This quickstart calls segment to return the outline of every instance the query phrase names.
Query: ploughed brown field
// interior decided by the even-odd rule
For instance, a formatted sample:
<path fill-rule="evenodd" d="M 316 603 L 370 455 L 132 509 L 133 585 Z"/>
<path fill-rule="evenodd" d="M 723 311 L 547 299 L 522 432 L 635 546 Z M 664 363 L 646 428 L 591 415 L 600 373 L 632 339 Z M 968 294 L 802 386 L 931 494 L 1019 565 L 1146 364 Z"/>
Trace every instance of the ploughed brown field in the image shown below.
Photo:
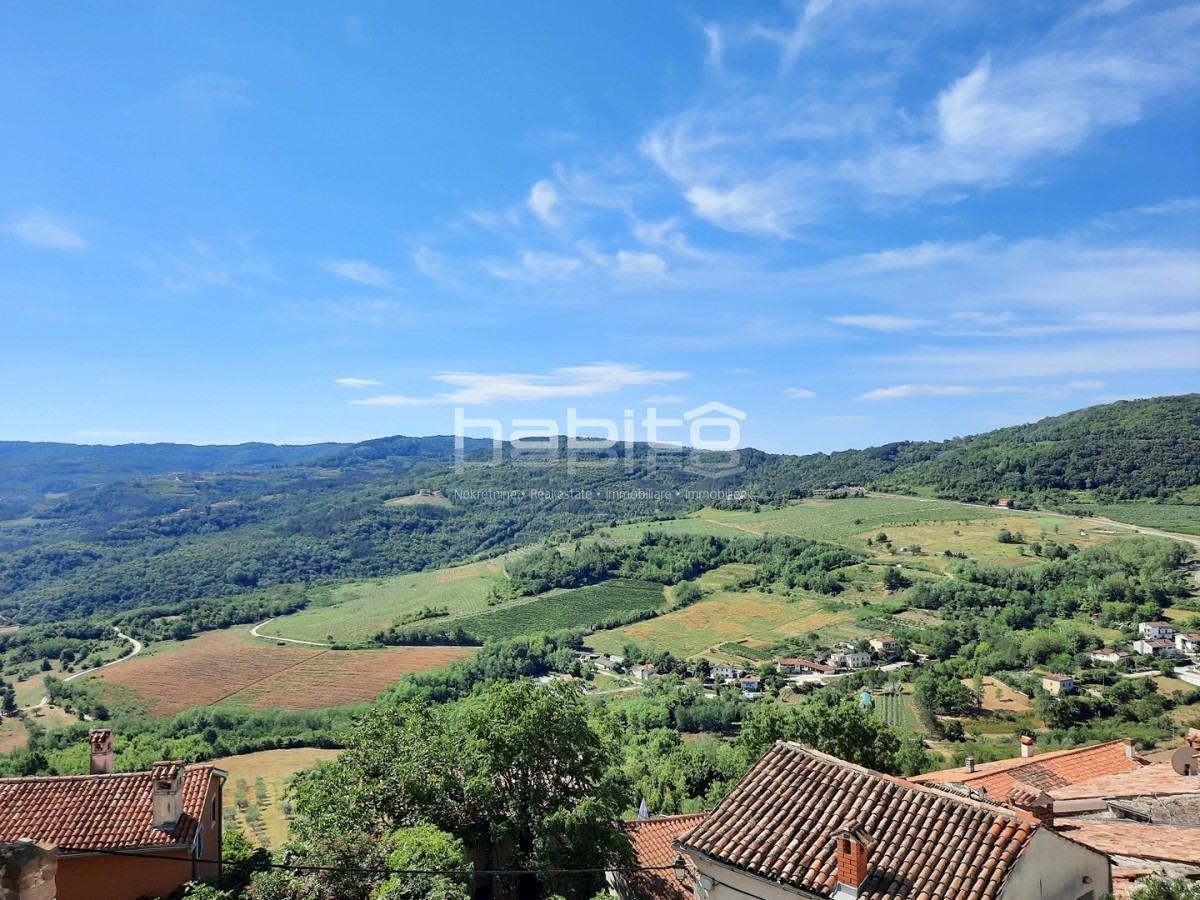
<path fill-rule="evenodd" d="M 168 716 L 194 707 L 220 704 L 265 709 L 307 710 L 372 701 L 379 692 L 405 674 L 445 666 L 474 652 L 468 647 L 401 647 L 372 650 L 333 650 L 295 645 L 281 646 L 248 636 L 244 628 L 204 633 L 188 641 L 154 646 L 154 651 L 84 677 L 114 687 L 114 695 L 136 694 L 151 716 Z"/>

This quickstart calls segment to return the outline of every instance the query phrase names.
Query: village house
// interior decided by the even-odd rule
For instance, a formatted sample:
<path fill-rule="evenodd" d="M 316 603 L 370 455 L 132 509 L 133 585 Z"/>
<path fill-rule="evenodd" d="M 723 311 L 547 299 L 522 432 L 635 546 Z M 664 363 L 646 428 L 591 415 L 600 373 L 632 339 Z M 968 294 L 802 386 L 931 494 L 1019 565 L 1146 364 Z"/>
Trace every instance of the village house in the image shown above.
<path fill-rule="evenodd" d="M 836 668 L 846 668 L 855 669 L 867 667 L 873 662 L 870 652 L 848 650 L 831 653 L 828 662 Z"/>
<path fill-rule="evenodd" d="M 611 674 L 621 671 L 624 667 L 625 661 L 623 657 L 605 654 L 594 659 L 594 664 L 598 670 Z"/>
<path fill-rule="evenodd" d="M 762 691 L 762 681 L 756 676 L 748 676 L 740 677 L 739 686 L 743 692 L 752 693 L 756 693 Z"/>
<path fill-rule="evenodd" d="M 673 844 L 679 836 L 704 820 L 705 813 L 655 817 L 627 823 L 626 827 L 637 868 L 612 871 L 607 876 L 610 892 L 623 900 L 692 900 L 693 894 L 689 883 L 694 876 L 694 869 L 684 860 L 683 869 L 687 874 L 681 882 L 672 869 L 679 855 Z"/>
<path fill-rule="evenodd" d="M 1102 648 L 1091 651 L 1090 656 L 1092 661 L 1099 662 L 1117 664 L 1126 660 L 1130 657 L 1129 653 L 1106 648 Z"/>
<path fill-rule="evenodd" d="M 635 664 L 630 670 L 632 677 L 637 680 L 643 681 L 647 680 L 657 674 L 657 668 L 652 664 Z"/>
<path fill-rule="evenodd" d="M 1175 648 L 1178 652 L 1193 654 L 1200 653 L 1200 632 L 1194 633 L 1180 633 L 1175 636 Z"/>
<path fill-rule="evenodd" d="M 1072 676 L 1057 674 L 1050 674 L 1041 678 L 1041 686 L 1052 695 L 1068 694 L 1076 692 L 1077 687 L 1076 681 Z"/>
<path fill-rule="evenodd" d="M 1035 754 L 1035 743 L 1022 744 L 1022 753 L 1020 757 L 977 764 L 969 757 L 961 767 L 912 776 L 908 781 L 924 785 L 952 785 L 994 798 L 1004 798 L 1017 784 L 1040 785 L 1062 787 L 1092 779 L 1140 769 L 1147 763 L 1136 753 L 1132 740 L 1112 741 L 1090 746 Z"/>
<path fill-rule="evenodd" d="M 714 680 L 723 682 L 739 677 L 744 674 L 744 670 L 730 663 L 714 663 L 711 668 L 711 672 Z"/>
<path fill-rule="evenodd" d="M 910 782 L 860 767 L 796 744 L 780 742 L 766 754 L 708 816 L 678 839 L 677 846 L 696 871 L 685 873 L 697 896 L 715 900 L 826 898 L 830 900 L 894 900 L 923 897 L 962 900 L 1096 900 L 1111 887 L 1110 863 L 1104 854 L 1060 836 L 1040 820 L 1048 798 L 1040 791 L 1027 787 L 1014 794 L 1015 809 Z"/>
<path fill-rule="evenodd" d="M 91 730 L 91 775 L 0 778 L 0 844 L 28 840 L 38 843 L 47 854 L 57 854 L 57 868 L 53 871 L 54 891 L 45 896 L 62 900 L 134 900 L 141 897 L 165 896 L 195 878 L 217 876 L 220 868 L 224 771 L 210 765 L 186 766 L 179 762 L 159 762 L 149 771 L 113 774 L 113 737 L 111 729 Z"/>
<path fill-rule="evenodd" d="M 872 650 L 889 656 L 898 651 L 898 643 L 894 638 L 889 635 L 882 635 L 871 638 L 868 643 Z"/>
<path fill-rule="evenodd" d="M 1168 655 L 1174 650 L 1175 646 L 1173 639 L 1163 638 L 1156 639 L 1140 639 L 1134 642 L 1133 646 L 1134 652 L 1141 655 L 1156 656 Z"/>
<path fill-rule="evenodd" d="M 1159 621 L 1139 623 L 1139 634 L 1144 638 L 1152 640 L 1163 639 L 1173 640 L 1175 633 L 1173 625 L 1169 622 Z"/>
<path fill-rule="evenodd" d="M 799 658 L 785 658 L 778 661 L 776 665 L 777 671 L 782 674 L 793 675 L 828 674 L 833 672 L 833 668 L 822 664 Z"/>

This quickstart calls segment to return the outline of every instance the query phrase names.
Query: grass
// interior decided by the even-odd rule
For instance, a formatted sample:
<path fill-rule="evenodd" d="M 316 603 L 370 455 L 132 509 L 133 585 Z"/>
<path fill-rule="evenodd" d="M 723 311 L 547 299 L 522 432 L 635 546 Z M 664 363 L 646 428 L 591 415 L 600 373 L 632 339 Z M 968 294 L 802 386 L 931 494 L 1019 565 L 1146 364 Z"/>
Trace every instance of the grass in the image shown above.
<path fill-rule="evenodd" d="M 904 731 L 913 732 L 919 732 L 924 731 L 916 712 L 911 696 L 906 694 L 875 694 L 874 699 L 876 712 L 885 723 Z"/>
<path fill-rule="evenodd" d="M 0 753 L 6 753 L 26 747 L 28 733 L 22 720 L 16 717 L 5 717 L 0 719 Z"/>
<path fill-rule="evenodd" d="M 589 644 L 601 652 L 620 652 L 625 643 L 634 642 L 653 650 L 668 650 L 680 657 L 704 655 L 723 660 L 727 656 L 719 652 L 718 645 L 749 639 L 770 643 L 784 638 L 802 635 L 854 619 L 851 605 L 812 598 L 790 601 L 782 595 L 748 591 L 744 592 L 720 592 L 688 606 L 645 621 L 597 633 L 589 638 Z"/>
<path fill-rule="evenodd" d="M 1139 503 L 1092 505 L 1083 507 L 1089 514 L 1099 517 L 1109 518 L 1116 522 L 1192 535 L 1200 535 L 1200 505 L 1182 506 L 1178 505 Z"/>
<path fill-rule="evenodd" d="M 665 606 L 667 602 L 662 584 L 616 579 L 600 584 L 571 590 L 551 592 L 529 601 L 460 619 L 458 623 L 471 634 L 482 639 L 502 639 L 571 628 L 598 626 L 622 616 L 650 611 Z M 438 618 L 436 628 L 447 620 Z"/>
<path fill-rule="evenodd" d="M 308 748 L 263 751 L 213 760 L 213 765 L 230 773 L 226 785 L 226 805 L 236 810 L 233 797 L 240 779 L 248 785 L 247 800 L 258 807 L 261 817 L 257 825 L 248 822 L 242 811 L 237 811 L 235 820 L 243 832 L 253 841 L 266 848 L 279 848 L 287 839 L 288 819 L 280 805 L 287 787 L 294 774 L 315 764 L 336 757 L 339 751 Z M 263 778 L 267 790 L 264 801 L 258 802 L 253 789 L 257 778 Z"/>
<path fill-rule="evenodd" d="M 394 624 L 398 618 L 417 612 L 424 607 L 448 608 L 451 619 L 487 610 L 490 593 L 497 581 L 506 579 L 502 560 L 496 559 L 448 568 L 340 585 L 332 589 L 328 600 L 289 616 L 277 619 L 261 629 L 261 634 L 322 642 L 332 635 L 335 641 L 352 642 L 366 639 Z"/>

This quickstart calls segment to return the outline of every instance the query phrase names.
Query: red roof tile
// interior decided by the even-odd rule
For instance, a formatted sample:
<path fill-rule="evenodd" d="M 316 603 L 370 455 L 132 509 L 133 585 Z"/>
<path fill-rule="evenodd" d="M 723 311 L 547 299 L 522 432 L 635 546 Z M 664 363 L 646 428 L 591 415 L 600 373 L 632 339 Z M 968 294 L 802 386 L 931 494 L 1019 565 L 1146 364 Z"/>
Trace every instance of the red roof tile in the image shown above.
<path fill-rule="evenodd" d="M 910 781 L 920 784 L 963 784 L 975 789 L 986 789 L 988 796 L 994 799 L 1005 797 L 1018 781 L 1051 792 L 1058 788 L 1104 776 L 1137 769 L 1146 764 L 1142 759 L 1129 759 L 1124 741 L 1118 740 L 1088 747 L 1042 753 L 1030 758 L 1015 758 L 976 765 L 974 772 L 970 773 L 961 768 L 939 771 L 912 777 Z"/>
<path fill-rule="evenodd" d="M 860 895 L 863 900 L 880 900 L 902 896 L 986 900 L 997 897 L 1007 877 L 1039 825 L 999 806 L 958 797 L 856 766 L 793 743 L 780 743 L 763 757 L 711 814 L 679 841 L 687 852 L 702 855 L 770 881 L 828 896 L 837 888 L 837 852 L 832 836 L 855 822 L 877 842 L 868 859 L 869 875 Z"/>
<path fill-rule="evenodd" d="M 1070 820 L 1053 828 L 1062 836 L 1109 856 L 1118 856 L 1132 859 L 1155 860 L 1200 865 L 1200 830 L 1194 827 L 1147 824 L 1118 820 Z"/>
<path fill-rule="evenodd" d="M 659 817 L 627 823 L 629 834 L 637 865 L 643 867 L 671 866 L 678 855 L 673 843 L 679 836 L 701 822 L 706 813 Z M 692 893 L 690 886 L 680 885 L 671 870 L 624 872 L 624 880 L 635 896 L 644 900 L 690 900 Z"/>
<path fill-rule="evenodd" d="M 1104 776 L 1051 790 L 1051 795 L 1057 800 L 1096 799 L 1110 799 L 1187 794 L 1200 794 L 1200 780 L 1194 776 L 1177 775 L 1169 763 L 1157 763 L 1128 771 Z"/>
<path fill-rule="evenodd" d="M 194 841 L 199 823 L 205 813 L 204 805 L 214 766 L 186 767 L 183 779 L 182 812 L 176 827 L 171 831 L 153 828 L 153 792 L 155 772 L 0 779 L 0 842 L 12 841 L 22 837 L 57 844 L 61 852 L 189 845 Z"/>

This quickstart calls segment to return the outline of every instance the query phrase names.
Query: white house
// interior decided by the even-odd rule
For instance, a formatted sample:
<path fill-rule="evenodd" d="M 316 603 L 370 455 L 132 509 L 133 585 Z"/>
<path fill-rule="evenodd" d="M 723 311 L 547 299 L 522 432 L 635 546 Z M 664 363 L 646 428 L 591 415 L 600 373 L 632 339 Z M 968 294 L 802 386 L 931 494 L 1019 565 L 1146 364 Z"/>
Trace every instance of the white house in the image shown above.
<path fill-rule="evenodd" d="M 882 635 L 871 638 L 868 643 L 870 647 L 877 652 L 884 654 L 891 654 L 897 651 L 898 647 L 898 643 L 894 638 L 889 635 Z"/>
<path fill-rule="evenodd" d="M 1154 656 L 1158 656 L 1170 653 L 1174 648 L 1174 644 L 1173 640 L 1165 638 L 1158 639 L 1140 639 L 1134 642 L 1133 646 L 1134 652 L 1143 655 Z"/>
<path fill-rule="evenodd" d="M 871 653 L 859 651 L 842 651 L 832 654 L 829 658 L 829 663 L 835 667 L 855 669 L 869 666 L 872 661 Z"/>
<path fill-rule="evenodd" d="M 1151 640 L 1164 639 L 1173 640 L 1175 633 L 1172 623 L 1161 621 L 1154 621 L 1152 622 L 1143 622 L 1139 624 L 1139 634 L 1144 638 Z"/>
<path fill-rule="evenodd" d="M 1179 652 L 1190 653 L 1200 653 L 1200 633 L 1180 633 L 1175 636 L 1175 647 Z"/>
<path fill-rule="evenodd" d="M 714 680 L 726 681 L 730 679 L 737 678 L 742 675 L 744 670 L 730 663 L 714 663 L 711 668 L 711 672 Z"/>
<path fill-rule="evenodd" d="M 636 664 L 629 671 L 634 679 L 644 681 L 657 674 L 656 666 L 649 664 Z"/>
<path fill-rule="evenodd" d="M 1128 653 L 1111 649 L 1101 648 L 1091 652 L 1090 657 L 1093 661 L 1116 664 L 1130 657 Z"/>

